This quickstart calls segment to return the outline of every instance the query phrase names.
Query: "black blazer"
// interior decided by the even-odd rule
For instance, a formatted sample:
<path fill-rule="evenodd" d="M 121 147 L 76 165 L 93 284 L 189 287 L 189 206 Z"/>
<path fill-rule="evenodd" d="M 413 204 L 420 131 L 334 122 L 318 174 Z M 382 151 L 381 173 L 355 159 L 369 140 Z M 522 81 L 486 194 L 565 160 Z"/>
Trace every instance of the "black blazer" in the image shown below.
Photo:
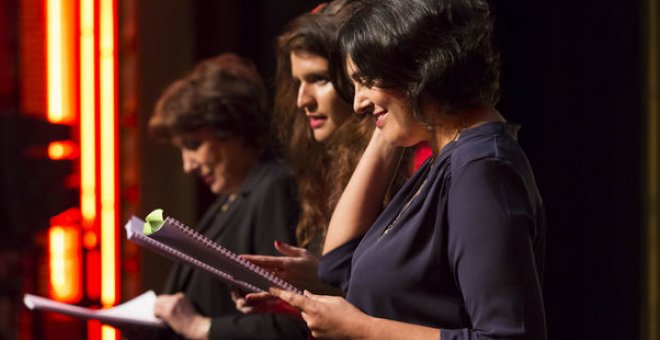
<path fill-rule="evenodd" d="M 299 208 L 296 198 L 295 184 L 287 167 L 280 161 L 267 160 L 258 162 L 251 170 L 235 200 L 230 203 L 228 197 L 221 195 L 209 208 L 200 221 L 198 230 L 211 239 L 232 251 L 239 254 L 276 254 L 273 244 L 275 239 L 295 245 L 295 227 L 297 223 Z M 232 287 L 204 272 L 182 263 L 176 263 L 171 271 L 163 292 L 169 294 L 183 292 L 203 315 L 212 317 L 212 324 L 209 336 L 213 339 L 271 339 L 298 338 L 297 333 L 305 339 L 306 328 L 301 320 L 281 315 L 269 314 L 243 315 L 235 309 L 235 305 L 230 296 Z"/>

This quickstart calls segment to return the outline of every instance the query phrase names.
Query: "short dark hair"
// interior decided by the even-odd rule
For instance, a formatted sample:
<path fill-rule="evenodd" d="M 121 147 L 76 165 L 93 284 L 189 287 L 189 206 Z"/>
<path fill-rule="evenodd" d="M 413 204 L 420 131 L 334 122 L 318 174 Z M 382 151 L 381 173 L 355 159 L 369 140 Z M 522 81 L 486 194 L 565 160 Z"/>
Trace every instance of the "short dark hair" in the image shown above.
<path fill-rule="evenodd" d="M 219 138 L 233 136 L 240 137 L 247 146 L 262 148 L 268 143 L 269 119 L 266 89 L 255 65 L 250 61 L 229 52 L 200 62 L 189 75 L 171 84 L 160 97 L 149 124 L 149 131 L 158 139 L 168 141 L 174 136 L 195 131 L 205 127 L 212 128 Z"/>
<path fill-rule="evenodd" d="M 359 71 L 359 80 L 368 85 L 377 84 L 382 87 L 400 88 L 412 102 L 417 119 L 424 120 L 419 116 L 421 100 L 425 98 L 438 99 L 443 113 L 481 106 L 493 106 L 498 102 L 500 95 L 499 89 L 500 59 L 492 40 L 493 22 L 487 0 L 368 0 L 339 30 L 339 41 L 342 58 L 350 57 Z M 344 88 L 340 91 L 345 95 L 353 90 Z"/>

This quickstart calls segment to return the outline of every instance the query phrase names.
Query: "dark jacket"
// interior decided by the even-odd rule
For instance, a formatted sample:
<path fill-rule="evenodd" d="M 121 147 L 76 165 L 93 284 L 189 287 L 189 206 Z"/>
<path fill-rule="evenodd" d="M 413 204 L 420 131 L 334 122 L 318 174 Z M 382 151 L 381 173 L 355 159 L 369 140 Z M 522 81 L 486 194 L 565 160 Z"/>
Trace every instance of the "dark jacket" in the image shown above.
<path fill-rule="evenodd" d="M 295 184 L 288 169 L 282 162 L 269 160 L 257 163 L 251 170 L 240 191 L 233 201 L 229 197 L 221 195 L 210 207 L 200 221 L 198 230 L 212 240 L 238 254 L 276 254 L 273 244 L 275 239 L 295 245 L 295 231 L 299 210 L 296 198 Z M 287 339 L 306 331 L 302 320 L 282 315 L 268 314 L 243 315 L 235 309 L 235 305 L 230 296 L 232 287 L 206 273 L 181 263 L 176 263 L 171 271 L 163 292 L 169 294 L 183 292 L 198 309 L 201 314 L 212 317 L 212 324 L 209 336 L 214 339 Z"/>

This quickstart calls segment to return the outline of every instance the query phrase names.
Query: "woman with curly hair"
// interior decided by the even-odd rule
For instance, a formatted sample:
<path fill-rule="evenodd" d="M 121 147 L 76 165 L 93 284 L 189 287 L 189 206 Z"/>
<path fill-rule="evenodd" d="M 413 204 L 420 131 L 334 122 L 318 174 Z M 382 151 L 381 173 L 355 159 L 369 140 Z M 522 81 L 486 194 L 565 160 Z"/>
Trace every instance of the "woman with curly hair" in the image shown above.
<path fill-rule="evenodd" d="M 275 247 L 285 256 L 279 257 L 252 255 L 244 255 L 248 259 L 275 272 L 284 279 L 301 288 L 315 292 L 340 294 L 339 290 L 320 281 L 316 275 L 318 261 L 330 218 L 339 198 L 373 133 L 375 126 L 373 120 L 355 113 L 351 105 L 337 92 L 332 73 L 341 66 L 330 63 L 336 51 L 336 34 L 340 26 L 359 7 L 360 1 L 336 0 L 328 4 L 322 4 L 311 12 L 302 15 L 291 21 L 277 40 L 277 67 L 274 123 L 278 138 L 284 146 L 284 154 L 292 166 L 297 183 L 301 212 L 296 230 L 298 247 L 276 242 Z M 258 299 L 257 295 L 249 295 L 254 299 Z"/>
<path fill-rule="evenodd" d="M 338 0 L 327 4 L 322 4 L 311 13 L 305 14 L 290 22 L 285 31 L 277 40 L 277 78 L 274 122 L 279 138 L 285 145 L 285 154 L 296 171 L 302 212 L 297 231 L 299 244 L 320 253 L 320 246 L 332 211 L 338 200 L 374 129 L 373 122 L 355 114 L 351 105 L 339 96 L 331 79 L 330 57 L 336 45 L 335 38 L 339 26 L 355 9 L 357 1 Z"/>

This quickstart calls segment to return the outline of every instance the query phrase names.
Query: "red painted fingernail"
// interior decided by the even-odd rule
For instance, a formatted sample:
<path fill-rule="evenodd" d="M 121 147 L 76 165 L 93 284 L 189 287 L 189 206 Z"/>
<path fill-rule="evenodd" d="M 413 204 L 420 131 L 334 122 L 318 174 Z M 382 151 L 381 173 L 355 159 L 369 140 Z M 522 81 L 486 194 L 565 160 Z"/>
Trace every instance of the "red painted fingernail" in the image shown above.
<path fill-rule="evenodd" d="M 282 245 L 282 242 L 278 240 L 275 240 L 275 245 L 278 246 L 278 247 Z"/>

